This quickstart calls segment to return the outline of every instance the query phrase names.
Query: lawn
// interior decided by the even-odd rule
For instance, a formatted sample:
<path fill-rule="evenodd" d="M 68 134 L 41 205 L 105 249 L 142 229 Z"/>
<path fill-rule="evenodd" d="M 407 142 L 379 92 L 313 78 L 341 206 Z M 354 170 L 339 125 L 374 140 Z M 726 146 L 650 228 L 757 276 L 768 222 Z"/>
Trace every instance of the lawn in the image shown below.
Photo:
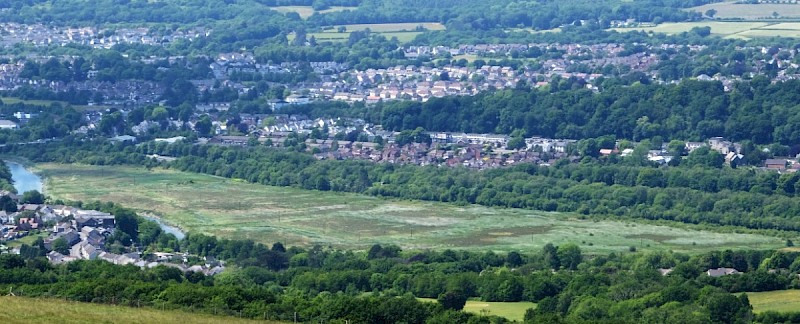
<path fill-rule="evenodd" d="M 713 18 L 730 19 L 744 19 L 749 20 L 774 19 L 773 14 L 775 12 L 779 14 L 778 18 L 800 18 L 800 5 L 792 4 L 737 4 L 732 1 L 709 4 L 686 9 L 688 11 L 695 11 L 700 13 L 704 13 L 708 10 L 713 9 L 717 11 Z"/>
<path fill-rule="evenodd" d="M 598 221 L 577 219 L 573 214 L 549 213 L 529 210 L 493 208 L 478 206 L 457 206 L 443 203 L 389 200 L 354 194 L 311 191 L 290 188 L 266 186 L 206 175 L 159 169 L 149 170 L 139 167 L 73 165 L 69 164 L 38 164 L 33 169 L 46 176 L 45 189 L 47 195 L 57 198 L 88 201 L 96 200 L 117 202 L 129 207 L 158 215 L 168 223 L 177 225 L 186 230 L 231 238 L 246 238 L 266 243 L 278 241 L 294 245 L 308 246 L 315 244 L 331 245 L 347 248 L 366 248 L 375 243 L 394 243 L 408 249 L 449 248 L 506 251 L 537 251 L 547 243 L 561 244 L 569 242 L 579 244 L 584 251 L 595 252 L 627 251 L 632 246 L 640 250 L 670 250 L 693 253 L 722 249 L 780 248 L 786 242 L 778 238 L 755 234 L 718 233 L 693 229 L 688 225 L 681 228 L 628 221 Z"/>
<path fill-rule="evenodd" d="M 283 13 L 294 12 L 298 13 L 302 19 L 306 19 L 311 16 L 315 13 L 319 13 L 321 14 L 339 11 L 350 10 L 354 10 L 358 7 L 351 7 L 333 6 L 327 9 L 319 11 L 314 10 L 311 6 L 278 6 L 276 7 L 270 7 L 270 9 Z"/>
<path fill-rule="evenodd" d="M 4 310 L 0 312 L 0 322 L 8 324 L 21 323 L 150 323 L 158 324 L 163 323 L 256 323 L 257 321 L 247 320 L 234 317 L 227 317 L 202 314 L 196 314 L 180 311 L 161 311 L 153 309 L 73 302 L 69 302 L 57 299 L 36 299 L 32 298 L 1 296 L 0 302 Z M 279 323 L 277 322 L 264 322 L 260 323 Z"/>
<path fill-rule="evenodd" d="M 526 302 L 487 302 L 471 300 L 468 300 L 463 310 L 470 313 L 489 316 L 492 315 L 503 317 L 510 320 L 522 322 L 527 309 L 536 307 L 536 303 Z M 426 298 L 418 298 L 418 300 L 425 302 L 436 302 L 436 299 Z"/>
<path fill-rule="evenodd" d="M 748 292 L 747 294 L 750 302 L 753 307 L 754 312 L 758 313 L 766 311 L 789 312 L 795 312 L 800 311 L 800 290 L 780 290 L 782 291 L 758 292 Z"/>

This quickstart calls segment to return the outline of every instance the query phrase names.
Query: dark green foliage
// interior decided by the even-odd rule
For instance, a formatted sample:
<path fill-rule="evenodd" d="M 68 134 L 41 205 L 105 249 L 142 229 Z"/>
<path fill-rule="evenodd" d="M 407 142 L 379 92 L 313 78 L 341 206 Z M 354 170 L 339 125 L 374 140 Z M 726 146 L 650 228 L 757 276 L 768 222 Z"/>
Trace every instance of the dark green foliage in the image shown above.
<path fill-rule="evenodd" d="M 68 243 L 65 238 L 61 237 L 52 242 L 52 250 L 62 254 L 65 255 L 69 255 L 70 250 L 69 252 L 70 247 Z"/>
<path fill-rule="evenodd" d="M 45 200 L 45 198 L 43 194 L 36 190 L 31 190 L 33 191 L 28 191 L 24 192 L 20 200 L 21 203 L 34 204 L 43 204 Z"/>
<path fill-rule="evenodd" d="M 437 299 L 440 305 L 446 309 L 455 310 L 462 310 L 467 300 L 468 296 L 464 292 L 456 290 L 455 291 L 451 290 L 439 295 Z"/>

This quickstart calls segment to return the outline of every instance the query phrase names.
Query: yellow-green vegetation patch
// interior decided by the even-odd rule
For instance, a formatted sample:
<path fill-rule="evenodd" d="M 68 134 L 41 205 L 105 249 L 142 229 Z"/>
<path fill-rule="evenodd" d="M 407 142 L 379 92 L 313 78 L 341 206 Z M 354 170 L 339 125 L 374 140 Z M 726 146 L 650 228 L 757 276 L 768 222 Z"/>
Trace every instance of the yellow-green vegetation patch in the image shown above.
<path fill-rule="evenodd" d="M 255 321 L 232 317 L 215 316 L 204 314 L 196 314 L 180 311 L 168 310 L 164 311 L 147 308 L 140 308 L 64 301 L 56 299 L 40 299 L 20 297 L 1 296 L 0 301 L 2 308 L 0 315 L 0 323 L 10 324 L 23 323 L 119 323 L 151 323 L 155 324 L 170 323 L 257 323 L 279 323 L 273 322 Z"/>
<path fill-rule="evenodd" d="M 537 30 L 532 28 L 511 28 L 506 30 L 506 32 L 527 32 L 533 34 L 554 33 L 559 33 L 561 32 L 561 28 L 557 28 L 541 30 Z"/>
<path fill-rule="evenodd" d="M 703 14 L 712 9 L 716 11 L 713 18 L 732 19 L 745 19 L 750 20 L 782 18 L 796 18 L 800 17 L 800 5 L 794 4 L 738 4 L 733 1 L 709 4 L 686 9 L 688 11 L 695 11 Z M 775 12 L 779 16 L 774 16 Z"/>
<path fill-rule="evenodd" d="M 391 38 L 396 37 L 399 42 L 404 43 L 409 42 L 415 39 L 418 35 L 422 34 L 422 32 L 385 32 L 380 34 L 382 35 L 388 39 L 393 39 Z"/>
<path fill-rule="evenodd" d="M 535 308 L 537 304 L 530 302 L 487 302 L 472 300 L 468 300 L 465 305 L 463 310 L 470 313 L 487 316 L 499 316 L 514 321 L 522 322 L 526 311 L 531 308 Z M 436 299 L 426 298 L 418 298 L 418 300 L 425 302 L 437 302 Z"/>
<path fill-rule="evenodd" d="M 800 37 L 800 30 L 773 29 L 755 29 L 742 32 L 734 35 L 735 36 L 750 38 L 759 37 L 793 37 L 795 38 Z"/>
<path fill-rule="evenodd" d="M 349 31 L 342 32 L 332 31 L 325 31 L 323 32 L 308 33 L 306 38 L 314 37 L 317 42 L 329 41 L 332 42 L 340 42 L 348 40 L 351 32 Z M 390 31 L 386 32 L 375 32 L 378 34 L 382 35 L 388 39 L 395 37 L 399 40 L 398 41 L 403 43 L 412 41 L 417 36 L 423 33 L 418 31 Z M 291 34 L 286 38 L 290 41 L 294 40 L 295 35 Z"/>
<path fill-rule="evenodd" d="M 781 291 L 757 292 L 748 292 L 747 294 L 750 302 L 753 307 L 753 311 L 757 313 L 766 311 L 789 312 L 795 312 L 800 311 L 800 290 L 779 290 Z"/>
<path fill-rule="evenodd" d="M 598 220 L 581 220 L 573 214 L 553 213 L 519 209 L 492 208 L 480 206 L 458 206 L 446 203 L 389 200 L 358 194 L 313 191 L 246 183 L 208 175 L 161 169 L 148 170 L 142 167 L 59 164 L 37 164 L 34 169 L 46 177 L 44 185 L 47 194 L 55 198 L 88 201 L 111 201 L 159 216 L 167 222 L 193 232 L 270 243 L 278 241 L 294 245 L 308 246 L 313 244 L 332 245 L 344 248 L 367 248 L 373 244 L 397 244 L 407 249 L 442 249 L 446 248 L 507 251 L 539 251 L 546 243 L 561 244 L 572 242 L 591 253 L 626 252 L 633 246 L 638 250 L 670 250 L 693 253 L 722 249 L 781 248 L 786 240 L 765 235 L 724 233 L 696 229 L 691 225 L 676 227 L 628 221 Z"/>
<path fill-rule="evenodd" d="M 712 34 L 724 36 L 736 34 L 758 28 L 763 27 L 768 25 L 768 23 L 760 22 L 724 22 L 710 21 L 708 22 L 691 22 L 669 23 L 665 23 L 650 27 L 622 28 L 616 28 L 612 29 L 620 32 L 637 31 L 671 34 L 678 34 L 683 32 L 687 32 L 696 27 L 710 27 Z"/>
<path fill-rule="evenodd" d="M 760 29 L 764 29 L 789 30 L 800 30 L 800 22 L 791 22 L 787 23 L 782 23 L 772 24 L 765 27 L 760 28 Z"/>
<path fill-rule="evenodd" d="M 45 100 L 27 100 L 14 97 L 0 97 L 0 100 L 2 100 L 3 104 L 13 104 L 22 103 L 28 105 L 45 107 L 49 107 L 54 104 L 58 104 L 64 107 L 70 105 L 69 103 L 65 101 Z M 71 105 L 75 109 L 79 111 L 84 110 L 103 110 L 108 108 L 108 106 L 98 105 L 93 106 L 83 105 Z"/>
<path fill-rule="evenodd" d="M 360 31 L 368 29 L 373 32 L 380 32 L 378 33 L 387 32 L 410 31 L 416 31 L 419 26 L 427 30 L 444 30 L 445 26 L 441 23 L 429 22 L 414 22 L 412 23 L 394 23 L 372 24 L 355 24 L 335 26 L 334 29 L 338 29 L 340 27 L 345 27 L 347 31 Z"/>
<path fill-rule="evenodd" d="M 318 11 L 314 10 L 312 6 L 278 6 L 276 7 L 270 7 L 270 9 L 283 13 L 296 12 L 302 19 L 306 19 L 316 13 L 322 14 L 327 13 L 348 10 L 354 10 L 358 7 L 350 7 L 334 6 L 327 9 Z"/>

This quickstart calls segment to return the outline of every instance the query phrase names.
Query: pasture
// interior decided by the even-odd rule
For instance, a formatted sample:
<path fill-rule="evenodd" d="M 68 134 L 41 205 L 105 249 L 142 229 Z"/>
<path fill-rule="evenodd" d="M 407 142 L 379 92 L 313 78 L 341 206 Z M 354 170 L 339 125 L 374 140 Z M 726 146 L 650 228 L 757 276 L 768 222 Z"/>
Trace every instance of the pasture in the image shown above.
<path fill-rule="evenodd" d="M 98 304 L 63 301 L 58 299 L 46 299 L 19 297 L 1 296 L 0 300 L 3 310 L 0 314 L 0 322 L 8 324 L 23 323 L 148 323 L 248 323 L 279 323 L 275 322 L 254 321 L 231 317 L 216 316 L 205 314 L 195 314 L 187 312 L 170 310 L 163 311 L 147 308 L 138 308 Z"/>
<path fill-rule="evenodd" d="M 775 20 L 774 12 L 778 14 L 777 18 L 784 19 L 800 18 L 800 4 L 736 4 L 735 1 L 727 1 L 685 9 L 688 11 L 695 11 L 703 14 L 708 10 L 712 9 L 717 11 L 713 18 L 726 19 L 762 20 L 767 19 Z"/>
<path fill-rule="evenodd" d="M 503 317 L 509 320 L 521 322 L 524 320 L 524 315 L 527 309 L 536 307 L 536 303 L 526 302 L 487 302 L 472 300 L 468 300 L 465 305 L 463 311 L 479 315 L 493 316 L 491 315 Z M 426 298 L 418 298 L 418 300 L 425 302 L 437 302 L 436 299 Z"/>
<path fill-rule="evenodd" d="M 767 311 L 788 312 L 793 312 L 800 311 L 800 290 L 779 290 L 781 291 L 758 292 L 748 292 L 747 295 L 755 313 Z"/>
<path fill-rule="evenodd" d="M 354 10 L 358 7 L 351 7 L 333 6 L 327 9 L 318 11 L 314 10 L 311 6 L 277 6 L 275 7 L 270 7 L 270 9 L 283 13 L 293 12 L 297 13 L 302 19 L 306 19 L 311 16 L 315 13 L 323 14 L 333 12 L 348 10 Z"/>
<path fill-rule="evenodd" d="M 445 26 L 439 23 L 420 22 L 422 23 L 398 23 L 376 24 L 357 24 L 333 26 L 327 28 L 320 32 L 307 33 L 307 38 L 313 36 L 319 42 L 327 41 L 330 42 L 342 42 L 348 40 L 351 32 L 362 31 L 368 29 L 374 33 L 380 34 L 389 39 L 396 36 L 399 42 L 405 43 L 411 41 L 425 30 L 444 30 Z M 294 37 L 294 34 L 290 34 L 287 38 L 291 41 Z M 345 32 L 339 32 L 339 27 L 344 27 Z M 423 30 L 417 30 L 420 26 Z"/>
<path fill-rule="evenodd" d="M 800 23 L 786 23 L 748 22 L 706 21 L 704 22 L 695 22 L 665 23 L 652 27 L 616 28 L 611 29 L 619 32 L 640 31 L 657 33 L 674 34 L 691 31 L 692 28 L 699 27 L 710 27 L 712 35 L 728 38 L 735 38 L 748 39 L 760 37 L 800 37 Z"/>
<path fill-rule="evenodd" d="M 279 241 L 293 245 L 309 246 L 316 244 L 363 249 L 376 243 L 397 244 L 406 249 L 442 249 L 446 248 L 507 251 L 538 251 L 545 243 L 561 244 L 571 242 L 579 245 L 585 251 L 597 253 L 623 252 L 634 246 L 639 250 L 670 250 L 693 253 L 722 249 L 780 248 L 786 242 L 782 239 L 756 234 L 718 233 L 686 226 L 676 227 L 628 221 L 578 219 L 572 214 L 553 213 L 516 209 L 491 208 L 480 206 L 457 206 L 443 203 L 388 200 L 357 194 L 311 191 L 282 187 L 271 187 L 207 175 L 160 169 L 148 170 L 140 167 L 57 164 L 38 164 L 33 169 L 45 176 L 45 192 L 50 197 L 86 201 L 113 201 L 135 209 L 157 215 L 167 222 L 192 232 L 209 234 L 227 238 L 245 238 L 266 243 Z"/>

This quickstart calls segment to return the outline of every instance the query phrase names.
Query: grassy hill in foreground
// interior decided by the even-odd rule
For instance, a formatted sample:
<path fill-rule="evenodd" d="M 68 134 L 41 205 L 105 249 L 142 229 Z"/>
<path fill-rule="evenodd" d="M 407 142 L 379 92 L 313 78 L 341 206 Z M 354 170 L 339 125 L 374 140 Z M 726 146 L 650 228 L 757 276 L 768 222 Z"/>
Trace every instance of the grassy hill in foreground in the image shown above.
<path fill-rule="evenodd" d="M 710 250 L 728 249 L 777 248 L 784 246 L 785 240 L 758 234 L 716 233 L 687 225 L 676 227 L 624 220 L 581 220 L 574 214 L 515 209 L 491 208 L 480 206 L 457 206 L 443 203 L 388 200 L 362 195 L 266 186 L 201 174 L 159 169 L 147 170 L 141 167 L 115 166 L 93 166 L 69 164 L 38 164 L 34 168 L 46 177 L 45 186 L 46 194 L 54 198 L 88 201 L 113 201 L 127 207 L 156 214 L 167 221 L 191 232 L 209 234 L 224 238 L 250 239 L 269 244 L 279 240 L 285 244 L 307 246 L 315 244 L 332 245 L 342 248 L 366 248 L 375 243 L 395 243 L 406 249 L 451 248 L 505 251 L 537 251 L 548 242 L 558 245 L 569 242 L 579 244 L 583 250 L 592 253 L 625 252 L 632 246 L 640 250 L 655 249 L 697 253 Z"/>
<path fill-rule="evenodd" d="M 151 309 L 64 301 L 57 299 L 37 299 L 31 298 L 2 296 L 0 300 L 2 307 L 0 314 L 0 323 L 12 324 L 17 323 L 156 323 L 160 324 L 165 323 L 279 323 L 277 322 L 261 322 L 231 317 L 214 316 L 205 314 L 195 314 L 179 311 L 163 311 Z"/>

